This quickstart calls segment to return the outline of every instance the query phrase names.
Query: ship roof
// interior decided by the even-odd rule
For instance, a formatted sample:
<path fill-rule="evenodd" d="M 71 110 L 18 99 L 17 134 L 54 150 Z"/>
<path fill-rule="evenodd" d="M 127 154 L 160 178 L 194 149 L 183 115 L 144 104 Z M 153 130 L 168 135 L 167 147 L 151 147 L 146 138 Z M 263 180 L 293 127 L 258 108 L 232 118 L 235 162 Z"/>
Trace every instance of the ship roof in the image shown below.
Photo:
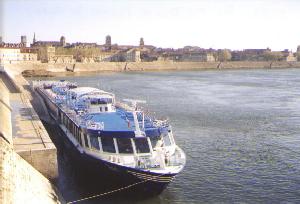
<path fill-rule="evenodd" d="M 118 112 L 108 112 L 106 113 L 94 114 L 91 116 L 91 120 L 97 122 L 103 122 L 104 124 L 104 131 L 133 131 L 135 130 L 134 126 L 134 122 L 128 119 L 126 121 L 126 117 L 122 117 L 122 115 L 117 113 Z"/>
<path fill-rule="evenodd" d="M 79 96 L 95 91 L 100 91 L 99 89 L 91 87 L 77 87 L 79 88 L 75 88 L 68 91 L 75 93 L 78 97 Z"/>
<path fill-rule="evenodd" d="M 103 123 L 104 127 L 101 131 L 101 135 L 104 136 L 121 138 L 122 137 L 134 137 L 134 133 L 136 129 L 132 113 L 126 111 L 122 109 L 118 109 L 118 111 L 116 112 L 98 113 L 89 115 L 84 119 L 99 123 Z M 153 123 L 149 117 L 145 116 L 144 120 L 145 122 L 145 132 L 148 137 L 159 136 L 161 132 L 165 132 L 169 130 L 167 126 L 163 127 L 155 127 Z M 98 134 L 98 130 L 94 130 L 88 129 L 89 134 Z M 137 117 L 140 124 L 141 126 L 142 119 L 142 115 L 141 115 Z"/>

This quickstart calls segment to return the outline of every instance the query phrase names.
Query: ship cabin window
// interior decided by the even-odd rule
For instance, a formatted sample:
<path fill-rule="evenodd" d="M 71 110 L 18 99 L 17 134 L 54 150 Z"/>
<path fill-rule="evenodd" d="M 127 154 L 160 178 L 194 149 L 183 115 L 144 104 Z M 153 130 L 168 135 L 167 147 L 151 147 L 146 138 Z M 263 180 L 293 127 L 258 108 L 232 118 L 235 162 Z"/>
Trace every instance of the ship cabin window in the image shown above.
<path fill-rule="evenodd" d="M 110 98 L 94 98 L 96 99 L 91 99 L 90 104 L 91 102 L 91 105 L 107 104 L 108 104 L 112 103 L 112 99 Z"/>
<path fill-rule="evenodd" d="M 85 147 L 89 147 L 88 138 L 87 134 L 84 134 L 84 141 Z"/>
<path fill-rule="evenodd" d="M 66 127 L 67 123 L 67 119 L 65 114 L 64 116 L 64 124 Z"/>
<path fill-rule="evenodd" d="M 117 142 L 119 153 L 129 154 L 133 153 L 133 149 L 132 144 L 130 138 L 117 138 Z"/>
<path fill-rule="evenodd" d="M 64 116 L 60 111 L 60 123 L 63 123 Z"/>
<path fill-rule="evenodd" d="M 164 134 L 163 137 L 164 145 L 167 146 L 171 146 L 172 144 L 171 140 L 170 139 L 169 134 Z"/>
<path fill-rule="evenodd" d="M 90 139 L 91 149 L 100 150 L 100 148 L 98 138 L 99 137 L 90 135 Z"/>
<path fill-rule="evenodd" d="M 150 138 L 151 144 L 153 148 L 161 147 L 163 144 L 161 138 L 162 140 L 161 136 L 153 136 L 151 137 Z"/>
<path fill-rule="evenodd" d="M 109 137 L 103 137 L 101 138 L 102 148 L 104 152 L 116 153 L 116 148 L 115 150 L 114 142 L 113 138 Z"/>
<path fill-rule="evenodd" d="M 139 153 L 149 153 L 150 151 L 149 145 L 147 139 L 148 138 L 135 138 L 134 140 L 136 148 L 136 152 Z"/>

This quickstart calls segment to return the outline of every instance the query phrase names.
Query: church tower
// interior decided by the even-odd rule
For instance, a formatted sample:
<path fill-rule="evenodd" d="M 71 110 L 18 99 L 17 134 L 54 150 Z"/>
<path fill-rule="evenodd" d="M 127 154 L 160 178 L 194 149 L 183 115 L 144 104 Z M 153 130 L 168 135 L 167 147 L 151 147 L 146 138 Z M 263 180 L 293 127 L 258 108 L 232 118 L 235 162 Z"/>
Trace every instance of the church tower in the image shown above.
<path fill-rule="evenodd" d="M 35 33 L 34 31 L 33 44 L 37 41 L 36 40 Z"/>
<path fill-rule="evenodd" d="M 111 49 L 111 36 L 109 35 L 106 36 L 105 45 L 105 49 L 108 51 L 112 50 Z"/>
<path fill-rule="evenodd" d="M 140 44 L 139 45 L 141 49 L 144 47 L 144 39 L 142 38 L 140 38 Z"/>
<path fill-rule="evenodd" d="M 66 40 L 64 36 L 61 36 L 60 41 L 60 46 L 65 47 L 66 45 Z"/>

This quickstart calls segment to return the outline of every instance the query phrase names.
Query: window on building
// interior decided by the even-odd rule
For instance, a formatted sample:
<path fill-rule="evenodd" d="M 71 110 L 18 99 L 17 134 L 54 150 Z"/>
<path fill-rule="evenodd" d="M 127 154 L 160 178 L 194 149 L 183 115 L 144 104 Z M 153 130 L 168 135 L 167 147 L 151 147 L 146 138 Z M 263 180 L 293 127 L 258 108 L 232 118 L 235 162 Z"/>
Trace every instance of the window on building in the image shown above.
<path fill-rule="evenodd" d="M 129 138 L 117 138 L 117 142 L 119 153 L 133 153 L 133 149 L 131 141 Z"/>
<path fill-rule="evenodd" d="M 149 153 L 150 151 L 149 145 L 147 139 L 148 138 L 135 138 L 134 140 L 137 154 L 138 153 Z"/>
<path fill-rule="evenodd" d="M 109 137 L 103 137 L 101 138 L 102 148 L 104 152 L 116 153 L 114 152 L 116 152 L 114 144 L 113 138 Z"/>
<path fill-rule="evenodd" d="M 100 150 L 100 148 L 98 138 L 97 136 L 90 136 L 90 140 L 91 148 L 96 150 Z"/>
<path fill-rule="evenodd" d="M 107 112 L 108 111 L 108 107 L 105 107 L 105 111 Z"/>

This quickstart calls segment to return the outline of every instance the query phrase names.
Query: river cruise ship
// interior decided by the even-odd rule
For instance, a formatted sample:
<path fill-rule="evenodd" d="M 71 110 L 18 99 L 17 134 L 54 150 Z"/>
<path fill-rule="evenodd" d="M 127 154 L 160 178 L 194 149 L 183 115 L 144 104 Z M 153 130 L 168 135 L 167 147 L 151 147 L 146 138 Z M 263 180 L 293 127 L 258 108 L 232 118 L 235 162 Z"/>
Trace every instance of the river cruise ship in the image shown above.
<path fill-rule="evenodd" d="M 186 157 L 182 149 L 176 144 L 170 124 L 167 120 L 161 120 L 157 119 L 150 114 L 147 114 L 136 104 L 145 102 L 143 101 L 125 99 L 124 102 L 116 102 L 115 95 L 97 88 L 87 87 L 79 87 L 74 83 L 63 81 L 33 81 L 33 87 L 43 99 L 51 116 L 64 134 L 62 135 L 69 143 L 70 151 L 75 151 L 78 160 L 84 163 L 83 168 L 92 168 L 94 174 L 104 180 L 114 183 L 118 183 L 118 186 L 122 187 L 149 195 L 155 195 L 161 193 L 174 178 L 179 173 L 183 170 L 186 161 Z"/>

